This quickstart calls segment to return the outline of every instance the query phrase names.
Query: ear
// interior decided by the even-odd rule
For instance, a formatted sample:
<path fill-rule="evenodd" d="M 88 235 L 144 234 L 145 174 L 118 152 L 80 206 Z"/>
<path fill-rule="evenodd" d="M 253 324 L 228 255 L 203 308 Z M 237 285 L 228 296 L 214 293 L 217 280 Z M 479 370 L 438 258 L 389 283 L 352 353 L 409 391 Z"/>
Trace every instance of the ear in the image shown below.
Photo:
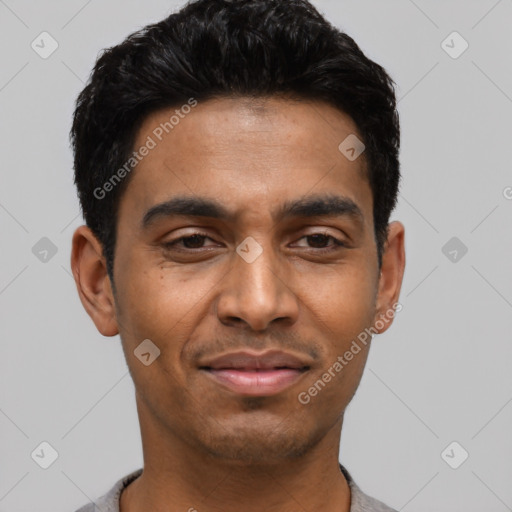
<path fill-rule="evenodd" d="M 405 266 L 405 251 L 404 244 L 405 230 L 403 224 L 397 221 L 388 224 L 388 235 L 383 254 L 376 305 L 376 310 L 373 325 L 378 334 L 381 334 L 387 330 L 392 323 L 396 311 L 399 311 L 402 307 L 398 304 Z"/>
<path fill-rule="evenodd" d="M 102 246 L 88 226 L 83 225 L 75 230 L 72 240 L 71 267 L 81 302 L 96 326 L 99 332 L 105 336 L 113 336 L 119 333 L 115 311 L 115 304 L 110 281 L 107 271 L 105 260 L 103 256 Z"/>

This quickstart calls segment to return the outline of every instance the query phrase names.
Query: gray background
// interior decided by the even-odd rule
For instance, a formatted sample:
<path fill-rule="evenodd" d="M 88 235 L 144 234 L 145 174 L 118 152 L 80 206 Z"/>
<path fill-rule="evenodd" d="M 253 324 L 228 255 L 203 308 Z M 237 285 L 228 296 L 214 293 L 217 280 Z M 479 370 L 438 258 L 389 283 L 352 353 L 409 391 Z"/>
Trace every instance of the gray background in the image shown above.
<path fill-rule="evenodd" d="M 386 68 L 397 83 L 403 137 L 401 156 L 403 183 L 399 205 L 392 218 L 401 220 L 406 228 L 407 264 L 401 298 L 403 307 L 391 329 L 375 339 L 362 383 L 346 414 L 340 458 L 362 489 L 397 509 L 407 511 L 472 511 L 500 512 L 512 509 L 512 396 L 510 319 L 512 311 L 512 190 L 510 117 L 512 113 L 512 1 L 316 0 L 315 4 L 334 24 L 348 32 L 368 55 Z M 85 82 L 100 49 L 120 42 L 129 33 L 167 15 L 182 2 L 157 0 L 143 2 L 83 0 L 56 1 L 0 0 L 0 136 L 2 143 L 0 203 L 1 251 L 0 282 L 0 512 L 68 512 L 104 493 L 118 479 L 142 465 L 142 453 L 133 390 L 118 338 L 102 338 L 81 306 L 69 269 L 70 242 L 74 228 L 82 223 L 72 177 L 72 156 L 67 141 L 74 101 Z M 42 31 L 48 31 L 60 46 L 48 59 L 42 59 L 30 46 Z M 59 458 L 45 471 L 30 456 L 43 440 L 58 451 Z M 440 454 L 455 440 L 470 456 L 458 469 L 452 469 Z M 455 30 L 469 43 L 469 48 L 455 60 L 440 45 Z M 34 247 L 43 236 L 51 240 L 58 252 L 44 261 Z M 458 260 L 453 261 L 441 250 L 452 237 L 458 237 Z M 451 464 L 460 460 L 461 447 L 449 452 Z M 453 53 L 461 48 L 460 41 L 447 39 Z M 469 250 L 461 258 L 461 243 Z"/>

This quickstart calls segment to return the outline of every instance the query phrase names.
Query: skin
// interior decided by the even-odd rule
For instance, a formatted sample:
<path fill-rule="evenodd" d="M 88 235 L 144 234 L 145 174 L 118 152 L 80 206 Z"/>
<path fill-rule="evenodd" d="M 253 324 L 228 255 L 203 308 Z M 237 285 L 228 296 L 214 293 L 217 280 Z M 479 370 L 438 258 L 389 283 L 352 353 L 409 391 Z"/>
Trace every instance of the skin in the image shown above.
<path fill-rule="evenodd" d="M 350 509 L 350 490 L 338 464 L 343 415 L 361 380 L 370 342 L 306 405 L 299 402 L 298 393 L 308 390 L 366 328 L 373 326 L 398 301 L 405 265 L 404 226 L 392 221 L 380 272 L 374 235 L 372 193 L 364 174 L 364 154 L 351 163 L 337 148 L 348 134 L 359 134 L 351 118 L 326 103 L 273 97 L 264 99 L 224 98 L 199 103 L 137 166 L 120 201 L 114 268 L 115 295 L 99 242 L 86 226 L 79 227 L 73 235 L 71 264 L 81 301 L 102 335 L 120 335 L 126 360 L 135 385 L 144 456 L 144 473 L 121 494 L 121 512 L 165 511 L 234 512 L 242 508 L 247 512 L 281 512 Z M 309 359 L 312 367 L 291 387 L 272 397 L 247 397 L 224 389 L 198 369 L 198 360 L 245 348 L 259 350 L 277 347 Z M 272 218 L 284 202 L 327 193 L 352 198 L 364 216 L 360 224 L 351 216 Z M 140 222 L 150 207 L 179 195 L 216 199 L 234 215 L 230 220 L 189 216 L 161 216 L 143 230 Z M 143 122 L 134 147 L 139 148 L 158 125 L 169 119 L 175 109 L 154 113 Z M 162 351 L 159 357 L 147 367 L 134 356 L 134 348 L 148 338 Z M 264 251 L 253 263 L 247 263 L 235 250 L 250 235 Z M 172 250 L 162 244 L 201 232 L 207 237 L 178 241 Z M 336 247 L 331 236 L 345 243 L 347 247 Z M 376 332 L 388 330 L 391 320 Z"/>

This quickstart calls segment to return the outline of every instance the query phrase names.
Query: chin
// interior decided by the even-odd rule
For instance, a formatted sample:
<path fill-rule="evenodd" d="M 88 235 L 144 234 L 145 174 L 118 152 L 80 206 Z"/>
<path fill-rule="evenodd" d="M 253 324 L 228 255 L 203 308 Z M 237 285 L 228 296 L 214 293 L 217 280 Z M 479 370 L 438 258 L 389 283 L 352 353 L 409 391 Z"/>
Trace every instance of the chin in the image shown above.
<path fill-rule="evenodd" d="M 282 419 L 280 423 L 275 421 L 260 422 L 249 419 L 246 425 L 232 425 L 221 428 L 222 423 L 218 423 L 216 430 L 210 430 L 208 437 L 204 437 L 204 429 L 200 439 L 195 439 L 195 445 L 199 446 L 211 456 L 217 459 L 222 459 L 227 462 L 242 464 L 260 464 L 264 465 L 281 463 L 285 461 L 292 461 L 303 456 L 309 451 L 322 439 L 323 435 L 316 432 L 306 432 L 303 427 L 299 429 L 284 423 Z"/>

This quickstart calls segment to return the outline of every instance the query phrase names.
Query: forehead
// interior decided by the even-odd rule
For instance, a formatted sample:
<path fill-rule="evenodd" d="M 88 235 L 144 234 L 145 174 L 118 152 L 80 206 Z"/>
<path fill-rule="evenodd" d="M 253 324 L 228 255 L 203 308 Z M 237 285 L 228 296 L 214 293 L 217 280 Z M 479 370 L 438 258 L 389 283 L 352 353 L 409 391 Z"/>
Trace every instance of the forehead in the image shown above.
<path fill-rule="evenodd" d="M 146 118 L 139 129 L 134 146 L 134 151 L 145 145 L 153 147 L 137 164 L 121 202 L 121 208 L 128 203 L 130 212 L 137 210 L 141 213 L 156 204 L 183 195 L 214 198 L 247 215 L 277 209 L 280 203 L 294 200 L 299 196 L 337 192 L 353 200 L 363 210 L 371 210 L 371 192 L 364 173 L 365 163 L 364 154 L 354 161 L 348 160 L 338 149 L 340 143 L 350 135 L 361 137 L 353 120 L 341 111 L 323 102 L 270 97 L 266 98 L 225 98 L 208 100 L 190 108 L 175 107 L 155 112 Z"/>

